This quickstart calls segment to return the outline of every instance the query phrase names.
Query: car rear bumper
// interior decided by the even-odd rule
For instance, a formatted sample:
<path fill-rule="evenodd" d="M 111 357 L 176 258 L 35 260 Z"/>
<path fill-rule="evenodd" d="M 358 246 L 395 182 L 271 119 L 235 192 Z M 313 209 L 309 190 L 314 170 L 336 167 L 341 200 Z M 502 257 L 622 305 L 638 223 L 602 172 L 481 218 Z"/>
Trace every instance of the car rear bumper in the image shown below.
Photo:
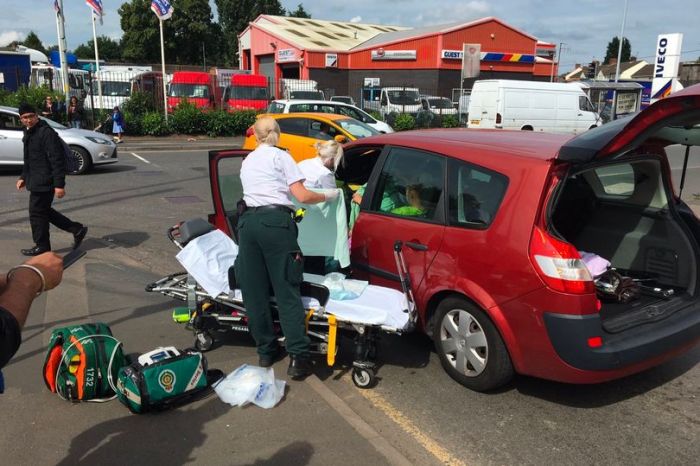
<path fill-rule="evenodd" d="M 561 360 L 572 367 L 584 371 L 615 371 L 636 366 L 641 370 L 652 365 L 651 362 L 662 356 L 696 343 L 700 340 L 700 304 L 695 303 L 661 321 L 643 324 L 615 334 L 608 333 L 603 330 L 599 315 L 573 315 L 544 312 L 544 321 L 547 333 L 554 349 Z M 602 345 L 595 347 L 589 346 L 589 338 L 601 337 Z"/>

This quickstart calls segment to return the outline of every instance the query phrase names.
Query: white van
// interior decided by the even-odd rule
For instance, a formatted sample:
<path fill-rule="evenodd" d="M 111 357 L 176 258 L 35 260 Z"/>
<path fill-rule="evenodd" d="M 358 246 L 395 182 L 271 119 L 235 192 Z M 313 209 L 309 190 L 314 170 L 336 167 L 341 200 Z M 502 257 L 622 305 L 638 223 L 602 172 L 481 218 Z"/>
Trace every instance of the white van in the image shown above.
<path fill-rule="evenodd" d="M 94 107 L 96 109 L 112 110 L 116 106 L 120 106 L 131 96 L 131 84 L 133 79 L 145 71 L 139 68 L 120 71 L 108 70 L 93 73 L 92 86 L 85 100 L 84 105 L 87 109 Z M 98 77 L 101 85 L 102 98 L 99 97 L 98 81 Z"/>
<path fill-rule="evenodd" d="M 318 89 L 318 84 L 315 80 L 292 79 L 284 78 L 282 81 L 282 91 L 284 99 L 298 99 L 325 100 L 325 96 L 323 92 Z"/>
<path fill-rule="evenodd" d="M 594 109 L 589 99 L 580 87 L 574 84 L 508 80 L 483 80 L 475 82 L 469 99 L 468 116 L 468 128 L 494 128 L 516 130 L 542 131 L 562 133 L 580 133 L 601 124 L 601 119 Z"/>
<path fill-rule="evenodd" d="M 403 113 L 415 115 L 422 109 L 419 89 L 412 87 L 395 86 L 397 87 L 382 87 L 378 101 L 365 101 L 364 106 L 365 110 L 378 111 L 384 120 L 390 114 L 399 114 Z"/>

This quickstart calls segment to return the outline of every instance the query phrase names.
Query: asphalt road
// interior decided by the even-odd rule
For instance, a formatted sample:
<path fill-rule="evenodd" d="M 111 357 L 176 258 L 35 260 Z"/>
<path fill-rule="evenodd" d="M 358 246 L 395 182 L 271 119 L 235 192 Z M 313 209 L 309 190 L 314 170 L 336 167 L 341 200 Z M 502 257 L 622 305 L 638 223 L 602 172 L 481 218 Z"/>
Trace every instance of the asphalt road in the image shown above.
<path fill-rule="evenodd" d="M 697 398 L 700 393 L 700 347 L 653 370 L 617 381 L 593 386 L 572 386 L 519 376 L 507 387 L 489 395 L 472 392 L 452 381 L 442 369 L 429 339 L 417 334 L 382 339 L 380 350 L 380 384 L 370 391 L 353 388 L 346 370 L 320 370 L 320 383 L 342 402 L 341 409 L 313 386 L 313 381 L 292 385 L 283 404 L 267 412 L 256 408 L 231 410 L 214 398 L 160 416 L 132 417 L 115 402 L 104 405 L 66 405 L 47 393 L 39 376 L 49 328 L 86 318 L 107 320 L 131 352 L 143 352 L 159 345 L 189 346 L 192 336 L 168 320 L 173 301 L 143 292 L 143 286 L 155 278 L 179 270 L 173 245 L 165 238 L 166 227 L 181 220 L 207 214 L 212 210 L 204 152 L 153 152 L 142 150 L 134 154 L 122 152 L 120 164 L 102 168 L 87 176 L 69 178 L 68 197 L 56 204 L 60 211 L 88 224 L 87 256 L 67 272 L 65 284 L 36 303 L 25 331 L 25 342 L 20 354 L 4 372 L 10 388 L 0 399 L 1 417 L 14 420 L 15 432 L 8 421 L 0 432 L 0 451 L 15 464 L 52 464 L 149 462 L 153 464 L 401 464 L 401 457 L 413 464 L 603 464 L 694 465 L 699 455 L 700 411 Z M 18 249 L 30 245 L 25 195 L 13 191 L 16 172 L 0 172 L 0 232 L 3 236 L 3 270 L 21 260 Z M 239 335 L 208 354 L 212 365 L 229 371 L 244 362 L 256 361 L 250 339 Z M 700 192 L 700 156 L 689 172 L 684 198 L 698 207 L 694 194 Z M 70 237 L 54 232 L 54 249 L 68 247 Z M 340 352 L 341 369 L 350 356 L 345 343 Z M 387 453 L 386 444 L 392 445 L 400 455 Z"/>

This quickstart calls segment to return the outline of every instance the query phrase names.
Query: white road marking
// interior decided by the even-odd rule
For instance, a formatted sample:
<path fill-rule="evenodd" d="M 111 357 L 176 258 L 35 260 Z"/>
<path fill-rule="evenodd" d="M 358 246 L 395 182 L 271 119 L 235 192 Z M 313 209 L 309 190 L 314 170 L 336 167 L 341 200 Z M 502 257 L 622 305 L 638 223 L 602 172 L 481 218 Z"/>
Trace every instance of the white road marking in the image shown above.
<path fill-rule="evenodd" d="M 134 152 L 131 152 L 131 155 L 135 157 L 143 162 L 147 164 L 151 164 L 152 163 L 143 157 L 139 155 Z"/>

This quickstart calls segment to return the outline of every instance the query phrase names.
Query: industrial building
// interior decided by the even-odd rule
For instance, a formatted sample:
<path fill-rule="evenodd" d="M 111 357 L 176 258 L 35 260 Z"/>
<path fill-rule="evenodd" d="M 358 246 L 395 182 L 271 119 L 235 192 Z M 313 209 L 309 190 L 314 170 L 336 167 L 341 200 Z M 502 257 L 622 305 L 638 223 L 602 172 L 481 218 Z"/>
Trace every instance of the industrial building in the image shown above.
<path fill-rule="evenodd" d="M 363 87 L 408 86 L 421 88 L 421 92 L 452 97 L 454 89 L 469 88 L 475 79 L 461 79 L 464 44 L 480 44 L 480 79 L 512 79 L 549 81 L 557 72 L 557 64 L 553 62 L 556 45 L 540 41 L 533 36 L 491 16 L 474 21 L 416 28 L 264 15 L 259 15 L 239 36 L 240 67 L 269 77 L 275 95 L 280 95 L 279 82 L 283 78 L 316 80 L 327 95 L 350 95 L 361 101 Z"/>

